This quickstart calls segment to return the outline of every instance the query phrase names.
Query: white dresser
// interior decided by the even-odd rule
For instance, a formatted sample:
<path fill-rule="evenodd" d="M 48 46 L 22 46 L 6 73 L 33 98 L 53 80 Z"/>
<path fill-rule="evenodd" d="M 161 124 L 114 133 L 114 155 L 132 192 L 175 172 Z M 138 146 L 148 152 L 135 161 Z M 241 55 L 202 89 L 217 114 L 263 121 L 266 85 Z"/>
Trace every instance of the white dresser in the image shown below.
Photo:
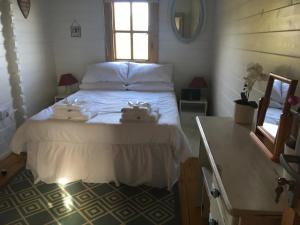
<path fill-rule="evenodd" d="M 250 136 L 250 129 L 241 125 L 235 124 L 231 118 L 211 117 L 197 117 L 197 122 L 201 135 L 200 151 L 199 156 L 202 167 L 202 174 L 203 186 L 201 202 L 203 217 L 209 216 L 211 225 L 280 225 L 282 213 L 287 204 L 287 192 L 283 193 L 278 204 L 275 202 L 277 182 L 277 178 L 283 176 L 283 169 L 280 165 L 275 163 L 268 159 L 255 143 Z"/>

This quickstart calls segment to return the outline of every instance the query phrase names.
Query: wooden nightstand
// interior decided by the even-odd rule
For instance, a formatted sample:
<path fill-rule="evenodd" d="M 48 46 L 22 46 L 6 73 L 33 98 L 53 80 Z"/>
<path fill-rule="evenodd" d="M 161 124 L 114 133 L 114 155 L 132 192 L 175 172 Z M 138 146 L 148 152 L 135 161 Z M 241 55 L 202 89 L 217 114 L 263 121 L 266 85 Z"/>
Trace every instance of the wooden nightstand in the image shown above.
<path fill-rule="evenodd" d="M 54 99 L 55 103 L 62 100 L 67 97 L 68 97 L 68 94 L 59 94 L 55 96 Z"/>

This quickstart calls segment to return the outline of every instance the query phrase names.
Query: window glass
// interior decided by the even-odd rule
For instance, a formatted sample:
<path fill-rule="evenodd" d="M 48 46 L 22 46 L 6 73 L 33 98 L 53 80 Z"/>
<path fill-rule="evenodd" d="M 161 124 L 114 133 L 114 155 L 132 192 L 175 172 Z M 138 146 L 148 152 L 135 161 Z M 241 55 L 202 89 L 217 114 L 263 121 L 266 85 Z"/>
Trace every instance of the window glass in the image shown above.
<path fill-rule="evenodd" d="M 132 18 L 133 30 L 136 31 L 148 31 L 148 21 L 149 17 L 148 12 L 148 3 L 142 2 L 135 2 L 133 3 L 132 4 Z"/>
<path fill-rule="evenodd" d="M 113 29 L 114 37 L 114 55 L 115 59 L 119 59 L 124 60 L 124 59 L 133 60 L 149 60 L 148 54 L 149 48 L 148 42 L 149 36 L 148 34 L 149 30 L 149 7 L 147 2 L 131 2 L 113 2 L 113 17 L 114 25 Z"/>
<path fill-rule="evenodd" d="M 119 30 L 128 31 L 129 31 L 131 26 L 130 23 L 130 3 L 128 2 L 115 2 L 114 5 L 114 12 L 115 30 L 121 31 Z"/>
<path fill-rule="evenodd" d="M 116 58 L 119 59 L 131 59 L 131 40 L 130 33 L 117 33 L 115 34 L 116 54 Z"/>
<path fill-rule="evenodd" d="M 148 60 L 148 34 L 146 33 L 134 33 L 133 36 L 133 58 L 135 59 L 144 60 Z"/>

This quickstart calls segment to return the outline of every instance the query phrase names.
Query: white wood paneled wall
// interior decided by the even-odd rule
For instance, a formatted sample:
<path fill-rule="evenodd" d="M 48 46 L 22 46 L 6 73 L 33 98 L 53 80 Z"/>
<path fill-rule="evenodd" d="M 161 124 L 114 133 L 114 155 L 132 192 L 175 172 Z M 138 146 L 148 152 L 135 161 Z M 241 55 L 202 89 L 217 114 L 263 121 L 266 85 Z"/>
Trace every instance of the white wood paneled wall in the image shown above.
<path fill-rule="evenodd" d="M 69 72 L 73 73 L 80 79 L 83 75 L 87 65 L 96 62 L 105 61 L 105 42 L 104 27 L 105 19 L 103 13 L 103 7 L 102 0 L 51 0 L 52 30 L 54 51 L 57 75 Z M 196 75 L 204 75 L 209 77 L 211 72 L 211 57 L 212 49 L 211 42 L 212 18 L 212 12 L 214 4 L 213 0 L 206 1 L 208 6 L 207 17 L 207 25 L 205 29 L 194 42 L 188 44 L 178 41 L 173 33 L 171 26 L 171 5 L 173 0 L 160 0 L 159 29 L 159 63 L 172 63 L 174 66 L 174 79 L 177 90 L 184 86 Z M 82 26 L 82 38 L 70 38 L 70 27 L 74 19 Z"/>
<path fill-rule="evenodd" d="M 15 50 L 17 57 L 17 67 L 23 94 L 28 117 L 29 117 L 53 103 L 56 92 L 56 79 L 54 57 L 52 47 L 50 26 L 49 1 L 45 0 L 31 0 L 31 6 L 30 13 L 27 19 L 24 18 L 19 8 L 17 1 L 8 0 L 11 2 L 11 15 L 13 19 L 13 31 L 15 42 Z"/>
<path fill-rule="evenodd" d="M 8 110 L 10 113 L 10 117 L 9 117 L 4 120 L 0 121 L 0 159 L 4 158 L 9 153 L 8 150 L 8 145 L 12 136 L 12 135 L 15 130 L 15 123 L 13 110 L 13 106 L 11 92 L 11 88 L 9 78 L 8 67 L 6 59 L 6 53 L 4 43 L 4 38 L 1 31 L 0 36 L 0 110 L 5 109 L 3 110 Z M 2 31 L 3 28 L 0 22 L 0 30 Z M 2 5 L 0 5 L 0 9 L 2 9 Z M 0 10 L 0 15 L 2 14 Z"/>
<path fill-rule="evenodd" d="M 245 74 L 247 64 L 251 62 L 259 62 L 264 68 L 266 73 L 272 72 L 289 77 L 300 79 L 300 0 L 217 0 L 215 39 L 215 47 L 213 72 L 214 114 L 225 116 L 232 116 L 234 107 L 233 100 L 238 98 L 243 85 L 242 78 Z M 260 82 L 255 85 L 255 89 L 251 95 L 251 99 L 258 100 L 263 94 L 266 86 L 266 82 Z"/>

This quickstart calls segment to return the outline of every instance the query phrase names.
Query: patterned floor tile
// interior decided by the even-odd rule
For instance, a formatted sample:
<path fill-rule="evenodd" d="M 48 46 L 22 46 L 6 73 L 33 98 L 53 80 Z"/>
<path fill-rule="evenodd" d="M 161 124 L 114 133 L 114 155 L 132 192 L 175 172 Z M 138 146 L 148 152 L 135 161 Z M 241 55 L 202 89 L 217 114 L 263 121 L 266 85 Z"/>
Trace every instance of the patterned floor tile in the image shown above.
<path fill-rule="evenodd" d="M 180 221 L 179 223 L 180 219 L 178 218 L 174 218 L 163 224 L 164 225 L 181 225 Z"/>
<path fill-rule="evenodd" d="M 9 225 L 27 225 L 25 221 L 23 219 L 19 219 L 21 220 L 18 220 L 8 224 Z"/>
<path fill-rule="evenodd" d="M 33 185 L 27 180 L 17 183 L 11 183 L 10 185 L 11 189 L 15 192 L 19 192 L 31 187 Z"/>
<path fill-rule="evenodd" d="M 113 189 L 109 184 L 103 184 L 94 188 L 92 188 L 92 191 L 99 196 L 102 196 L 103 195 L 111 192 L 114 191 L 114 187 Z"/>
<path fill-rule="evenodd" d="M 26 217 L 35 213 L 37 213 L 45 210 L 45 208 L 43 200 L 41 198 L 37 198 L 37 199 L 25 203 L 20 205 L 19 208 L 20 211 L 24 217 Z"/>
<path fill-rule="evenodd" d="M 49 223 L 54 220 L 50 214 L 46 211 L 43 211 L 36 214 L 31 215 L 33 216 L 26 217 L 26 219 L 29 225 L 40 225 Z"/>
<path fill-rule="evenodd" d="M 128 197 L 131 197 L 140 193 L 144 191 L 143 190 L 139 188 L 135 187 L 132 187 L 125 185 L 124 186 L 118 189 L 118 190 L 124 194 Z"/>
<path fill-rule="evenodd" d="M 85 223 L 86 222 L 88 222 L 78 213 L 74 213 L 70 215 L 63 218 L 59 220 L 60 224 L 65 225 L 81 225 Z"/>
<path fill-rule="evenodd" d="M 176 202 L 176 201 L 173 195 L 171 194 L 169 195 L 168 195 L 162 199 L 161 198 L 161 202 L 168 206 L 170 209 L 174 209 Z"/>
<path fill-rule="evenodd" d="M 145 185 L 140 185 L 139 188 L 145 190 L 150 190 L 152 187 Z"/>
<path fill-rule="evenodd" d="M 156 225 L 154 224 L 147 219 L 143 216 L 139 216 L 139 217 L 127 223 L 127 225 Z"/>
<path fill-rule="evenodd" d="M 53 191 L 59 189 L 59 186 L 56 184 L 48 184 L 41 182 L 39 182 L 36 186 L 36 187 L 41 193 L 45 193 Z"/>
<path fill-rule="evenodd" d="M 23 175 L 24 170 L 20 172 L 20 173 L 13 177 L 11 181 L 10 182 L 11 186 L 12 185 L 24 182 L 25 181 L 27 181 L 26 176 Z"/>
<path fill-rule="evenodd" d="M 0 200 L 10 197 L 12 194 L 13 193 L 9 190 L 8 186 L 4 187 L 1 187 L 0 190 Z"/>
<path fill-rule="evenodd" d="M 86 189 L 86 187 L 81 183 L 83 182 L 78 182 L 80 181 L 73 183 L 72 184 L 67 186 L 66 188 L 65 186 L 65 190 L 70 194 L 73 195 L 78 193 Z"/>
<path fill-rule="evenodd" d="M 11 222 L 15 221 L 22 218 L 21 217 L 21 216 L 16 209 L 12 209 L 7 211 L 1 212 L 0 213 L 0 218 L 1 224 L 7 224 Z"/>
<path fill-rule="evenodd" d="M 110 214 L 108 214 L 104 216 L 92 221 L 92 224 L 95 225 L 120 225 L 121 223 L 115 218 Z M 144 224 L 139 224 L 142 225 Z"/>
<path fill-rule="evenodd" d="M 25 177 L 28 178 L 33 184 L 34 178 L 30 170 L 26 169 L 25 168 L 22 172 L 21 170 L 21 174 Z"/>
<path fill-rule="evenodd" d="M 15 196 L 15 198 L 18 203 L 22 203 L 26 201 L 31 201 L 41 196 L 39 194 L 34 188 L 28 188 L 20 192 L 18 192 Z"/>
<path fill-rule="evenodd" d="M 126 203 L 120 207 L 113 210 L 114 215 L 121 221 L 126 222 L 131 220 L 134 219 L 139 216 L 138 210 L 134 208 L 132 204 L 128 203 Z"/>
<path fill-rule="evenodd" d="M 90 220 L 92 220 L 96 218 L 100 217 L 107 213 L 107 211 L 103 206 L 103 204 L 99 201 L 96 200 L 90 204 L 88 204 L 85 208 L 81 209 L 82 214 L 87 218 Z"/>
<path fill-rule="evenodd" d="M 162 224 L 167 222 L 172 219 L 173 219 L 174 215 L 166 209 L 166 208 L 159 205 L 155 205 L 150 209 L 149 209 L 145 212 L 144 213 L 146 217 L 147 218 L 155 224 Z"/>
<path fill-rule="evenodd" d="M 131 200 L 139 209 L 144 210 L 148 208 L 152 208 L 150 207 L 157 201 L 154 197 L 149 194 L 145 192 L 142 193 L 133 197 L 132 198 Z"/>
<path fill-rule="evenodd" d="M 160 199 L 164 197 L 166 197 L 166 196 L 171 194 L 171 195 L 173 194 L 166 189 L 160 188 L 153 188 L 147 191 L 147 192 L 153 196 L 158 199 Z"/>
<path fill-rule="evenodd" d="M 83 183 L 86 187 L 91 188 L 96 187 L 102 185 L 98 183 Z"/>
<path fill-rule="evenodd" d="M 48 184 L 41 182 L 37 184 L 32 183 L 33 177 L 29 170 L 24 170 L 17 175 L 6 187 L 0 189 L 0 224 L 12 224 L 25 225 L 45 224 L 49 225 L 68 224 L 72 225 L 81 224 L 122 225 L 126 224 L 131 225 L 151 225 L 155 224 L 166 225 L 179 225 L 179 218 L 175 214 L 179 214 L 177 194 L 178 190 L 173 193 L 166 190 L 148 187 L 144 185 L 137 187 L 132 187 L 122 184 L 118 186 L 114 184 L 89 184 L 78 181 L 64 185 Z"/>
<path fill-rule="evenodd" d="M 68 197 L 69 195 L 62 190 L 60 189 L 58 189 L 58 190 L 44 194 L 45 198 L 51 203 L 60 202 L 64 200 L 64 198 Z"/>
<path fill-rule="evenodd" d="M 97 195 L 92 192 L 93 191 L 87 190 L 85 191 L 84 191 L 80 193 L 73 196 L 74 204 L 75 202 L 76 207 L 80 208 L 84 207 L 84 206 L 92 201 L 96 201 L 95 200 L 97 197 Z"/>
<path fill-rule="evenodd" d="M 109 194 L 104 196 L 100 199 L 108 209 L 112 209 L 121 205 L 127 202 L 127 198 L 122 194 L 116 191 L 110 193 Z"/>
<path fill-rule="evenodd" d="M 68 201 L 60 202 L 55 204 L 50 207 L 49 206 L 49 210 L 55 218 L 61 218 L 67 216 L 76 211 L 76 210 L 73 204 L 71 198 L 70 201 L 66 200 Z"/>
<path fill-rule="evenodd" d="M 1 199 L 0 202 L 0 212 L 1 212 L 14 208 L 13 201 L 9 198 L 5 198 L 7 199 Z"/>

